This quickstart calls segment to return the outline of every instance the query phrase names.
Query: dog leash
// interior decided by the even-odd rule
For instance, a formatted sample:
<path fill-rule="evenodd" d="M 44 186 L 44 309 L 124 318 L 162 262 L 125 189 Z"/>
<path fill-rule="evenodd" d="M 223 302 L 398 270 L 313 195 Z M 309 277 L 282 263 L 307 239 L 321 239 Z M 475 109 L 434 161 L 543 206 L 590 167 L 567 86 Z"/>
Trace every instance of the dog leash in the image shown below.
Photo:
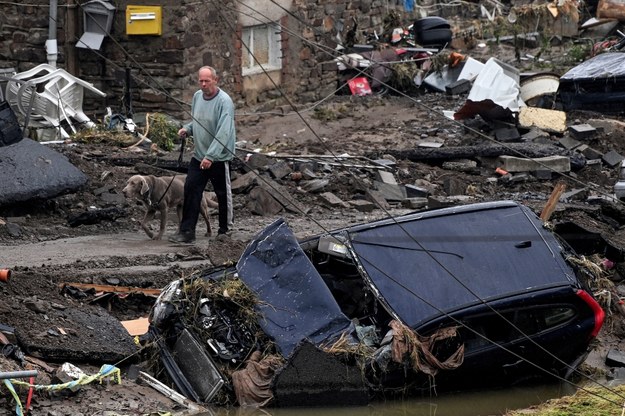
<path fill-rule="evenodd" d="M 177 168 L 181 168 L 184 157 L 184 150 L 186 146 L 186 135 L 182 135 L 181 138 L 180 154 L 177 161 Z M 158 206 L 164 198 L 176 177 L 178 173 L 177 171 L 173 176 L 164 192 L 159 200 L 155 205 Z M 152 198 L 148 198 L 148 205 L 150 206 L 154 205 L 150 202 Z"/>

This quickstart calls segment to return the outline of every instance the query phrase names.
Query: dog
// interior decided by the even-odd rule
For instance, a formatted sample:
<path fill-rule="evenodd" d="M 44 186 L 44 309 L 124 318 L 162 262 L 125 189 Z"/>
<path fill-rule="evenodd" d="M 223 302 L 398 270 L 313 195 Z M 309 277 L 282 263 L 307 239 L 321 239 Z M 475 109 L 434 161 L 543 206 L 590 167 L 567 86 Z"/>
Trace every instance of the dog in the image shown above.
<path fill-rule="evenodd" d="M 128 199 L 134 198 L 142 202 L 146 205 L 147 210 L 140 226 L 152 240 L 160 240 L 165 232 L 169 208 L 176 208 L 179 222 L 182 220 L 182 211 L 184 199 L 184 183 L 187 175 L 166 176 L 160 177 L 152 175 L 134 175 L 128 179 L 126 186 L 122 190 L 123 195 Z M 216 195 L 212 192 L 205 192 L 202 200 L 200 212 L 206 222 L 207 230 L 206 235 L 211 236 L 212 234 L 209 217 L 209 208 L 217 208 Z M 160 228 L 158 233 L 153 233 L 149 226 L 149 222 L 153 220 L 158 211 L 160 214 Z"/>

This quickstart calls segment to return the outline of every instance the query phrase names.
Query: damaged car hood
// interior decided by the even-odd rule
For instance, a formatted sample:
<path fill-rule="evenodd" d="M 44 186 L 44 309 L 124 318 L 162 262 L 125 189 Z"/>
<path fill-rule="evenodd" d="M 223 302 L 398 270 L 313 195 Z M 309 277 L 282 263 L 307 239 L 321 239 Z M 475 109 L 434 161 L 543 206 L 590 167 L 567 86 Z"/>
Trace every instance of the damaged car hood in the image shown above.
<path fill-rule="evenodd" d="M 301 248 L 296 238 L 283 219 L 276 221 L 262 231 L 247 247 L 237 264 L 238 277 L 258 296 L 259 302 L 257 307 L 259 326 L 274 340 L 283 356 L 288 356 L 299 343 L 306 339 L 314 343 L 319 343 L 340 334 L 349 328 L 351 321 L 345 316 L 321 277 Z"/>

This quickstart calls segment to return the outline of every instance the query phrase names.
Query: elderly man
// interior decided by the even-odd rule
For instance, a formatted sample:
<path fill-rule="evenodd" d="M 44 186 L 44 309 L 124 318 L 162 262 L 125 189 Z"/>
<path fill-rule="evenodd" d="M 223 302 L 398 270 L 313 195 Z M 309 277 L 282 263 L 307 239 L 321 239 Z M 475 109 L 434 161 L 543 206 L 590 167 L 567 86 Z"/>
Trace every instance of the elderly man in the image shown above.
<path fill-rule="evenodd" d="M 191 243 L 195 241 L 195 230 L 198 219 L 203 193 L 210 179 L 218 200 L 219 221 L 218 238 L 226 234 L 232 221 L 232 203 L 230 183 L 229 162 L 234 157 L 236 137 L 234 117 L 234 105 L 229 95 L 218 87 L 218 77 L 214 68 L 207 66 L 199 68 L 199 90 L 194 94 L 191 105 L 191 122 L 183 126 L 178 132 L 181 137 L 193 136 L 194 152 L 189 164 L 184 190 L 183 216 L 177 233 L 169 237 L 169 242 L 180 243 Z"/>

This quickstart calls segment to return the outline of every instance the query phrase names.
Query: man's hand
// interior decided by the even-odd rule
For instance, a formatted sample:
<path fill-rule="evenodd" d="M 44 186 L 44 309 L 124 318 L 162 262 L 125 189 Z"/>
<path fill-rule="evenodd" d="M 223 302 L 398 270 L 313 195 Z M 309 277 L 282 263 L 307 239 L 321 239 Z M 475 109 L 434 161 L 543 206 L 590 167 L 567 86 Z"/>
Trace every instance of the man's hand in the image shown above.
<path fill-rule="evenodd" d="M 186 138 L 187 136 L 187 130 L 185 128 L 181 128 L 180 130 L 179 128 L 178 134 L 180 138 Z"/>
<path fill-rule="evenodd" d="M 212 165 L 212 161 L 208 159 L 204 158 L 201 162 L 200 164 L 200 168 L 201 170 L 210 169 L 210 168 Z"/>

